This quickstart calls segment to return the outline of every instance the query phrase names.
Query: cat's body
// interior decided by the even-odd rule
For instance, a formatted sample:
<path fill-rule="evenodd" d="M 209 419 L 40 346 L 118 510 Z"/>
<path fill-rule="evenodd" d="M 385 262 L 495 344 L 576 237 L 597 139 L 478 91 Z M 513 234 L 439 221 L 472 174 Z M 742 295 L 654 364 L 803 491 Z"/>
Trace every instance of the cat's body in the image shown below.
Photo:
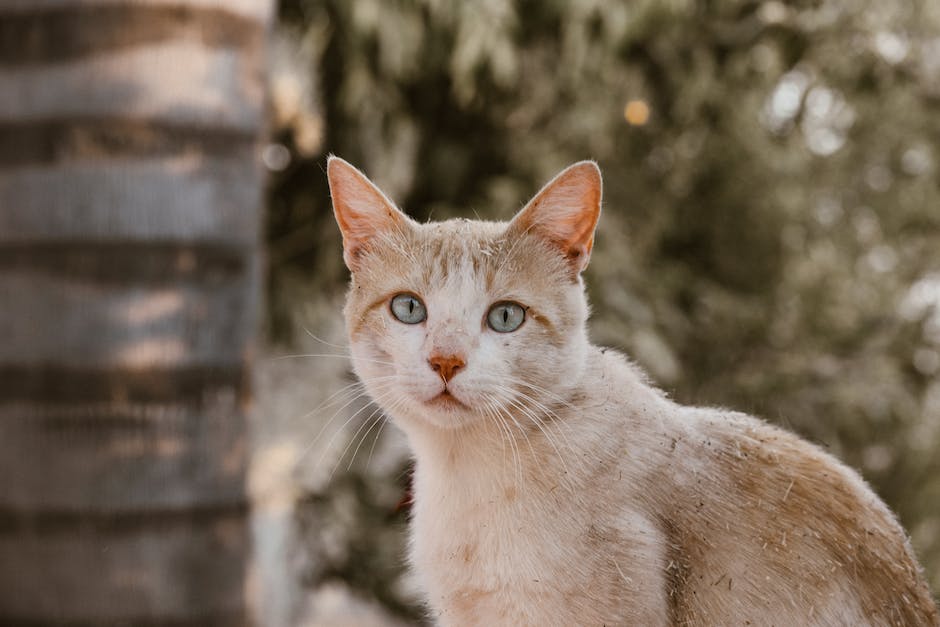
<path fill-rule="evenodd" d="M 555 179 L 510 223 L 455 221 L 422 225 L 411 222 L 347 163 L 332 159 L 329 172 L 335 207 L 353 280 L 345 309 L 354 365 L 369 390 L 407 434 L 416 456 L 411 559 L 436 621 L 444 625 L 940 625 L 940 620 L 902 529 L 885 506 L 853 471 L 816 447 L 752 417 L 732 412 L 679 406 L 647 383 L 641 372 L 618 354 L 589 345 L 585 330 L 587 310 L 579 275 L 589 258 L 600 201 L 600 181 L 594 164 L 577 164 Z"/>
<path fill-rule="evenodd" d="M 419 440 L 416 457 L 413 561 L 444 625 L 930 625 L 930 603 L 899 525 L 857 476 L 827 455 L 794 436 L 742 414 L 679 406 L 651 391 L 619 354 L 596 351 L 570 408 L 559 403 L 552 408 L 584 447 L 584 464 L 571 455 L 565 465 L 537 430 L 517 447 L 525 476 L 516 477 L 510 452 L 461 442 Z"/>

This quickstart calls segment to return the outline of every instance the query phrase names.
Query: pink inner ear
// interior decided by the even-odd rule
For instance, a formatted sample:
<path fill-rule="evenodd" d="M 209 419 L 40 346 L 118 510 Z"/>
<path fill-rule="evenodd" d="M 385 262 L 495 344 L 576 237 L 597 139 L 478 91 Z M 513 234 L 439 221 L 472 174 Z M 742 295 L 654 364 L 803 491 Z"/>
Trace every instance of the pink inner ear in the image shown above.
<path fill-rule="evenodd" d="M 407 223 L 407 219 L 375 185 L 359 171 L 347 162 L 336 157 L 330 157 L 327 167 L 327 172 L 335 217 L 343 236 L 344 258 L 348 267 L 353 270 L 362 249 L 368 246 L 369 242 L 381 234 L 391 231 L 398 232 Z"/>
<path fill-rule="evenodd" d="M 561 250 L 576 272 L 581 272 L 587 265 L 593 245 L 594 233 L 600 212 L 602 187 L 600 171 L 593 162 L 586 161 L 572 165 L 558 175 L 543 188 L 514 219 L 512 228 L 542 236 Z"/>

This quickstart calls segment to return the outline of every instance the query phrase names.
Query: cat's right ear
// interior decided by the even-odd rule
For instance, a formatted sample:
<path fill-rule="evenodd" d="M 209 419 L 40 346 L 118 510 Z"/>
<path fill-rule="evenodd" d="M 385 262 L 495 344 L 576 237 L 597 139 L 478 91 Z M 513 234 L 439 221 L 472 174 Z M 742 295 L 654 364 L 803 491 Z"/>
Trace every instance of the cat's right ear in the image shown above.
<path fill-rule="evenodd" d="M 361 255 L 377 237 L 390 232 L 396 233 L 407 227 L 410 221 L 364 174 L 343 159 L 330 155 L 327 164 L 327 173 L 335 218 L 342 233 L 345 263 L 350 270 L 356 272 Z"/>

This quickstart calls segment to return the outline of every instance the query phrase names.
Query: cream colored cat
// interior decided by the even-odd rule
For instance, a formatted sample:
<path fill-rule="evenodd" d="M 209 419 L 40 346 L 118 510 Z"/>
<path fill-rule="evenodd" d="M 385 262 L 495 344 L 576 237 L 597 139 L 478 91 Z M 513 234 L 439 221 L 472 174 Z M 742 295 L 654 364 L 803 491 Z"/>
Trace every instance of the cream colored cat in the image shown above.
<path fill-rule="evenodd" d="M 456 220 L 421 225 L 411 220 L 350 164 L 331 157 L 328 172 L 335 214 L 343 235 L 344 258 L 353 275 L 345 311 L 354 368 L 374 398 L 406 433 L 416 460 L 410 558 L 437 624 L 462 626 L 741 625 L 939 625 L 940 619 L 905 535 L 892 514 L 857 474 L 812 444 L 750 416 L 726 410 L 686 407 L 673 403 L 620 354 L 590 345 L 585 328 L 588 311 L 580 274 L 588 263 L 601 202 L 601 173 L 591 161 L 574 164 L 556 177 L 509 223 Z"/>

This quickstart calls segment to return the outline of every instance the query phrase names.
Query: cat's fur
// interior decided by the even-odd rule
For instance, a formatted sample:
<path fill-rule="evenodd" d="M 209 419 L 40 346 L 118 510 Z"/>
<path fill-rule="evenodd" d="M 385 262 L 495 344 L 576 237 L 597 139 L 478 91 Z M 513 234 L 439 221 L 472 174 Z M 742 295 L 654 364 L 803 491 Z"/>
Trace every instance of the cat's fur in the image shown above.
<path fill-rule="evenodd" d="M 343 234 L 345 259 L 353 274 L 345 311 L 354 368 L 375 399 L 407 434 L 416 459 L 410 557 L 435 619 L 441 625 L 706 625 L 939 625 L 938 614 L 905 535 L 891 512 L 853 470 L 797 436 L 735 411 L 679 406 L 659 391 L 622 355 L 590 345 L 585 328 L 588 311 L 580 275 L 589 258 L 601 198 L 600 172 L 591 161 L 573 165 L 553 180 L 509 223 L 457 220 L 419 225 L 405 216 L 353 166 L 331 157 L 328 172 L 336 217 Z M 485 325 L 490 305 L 509 300 L 527 306 L 526 322 L 513 333 L 497 333 Z M 388 302 L 399 292 L 418 295 L 428 309 L 425 322 L 408 325 L 394 319 Z M 433 355 L 448 355 L 464 363 L 446 383 L 430 361 Z"/>

